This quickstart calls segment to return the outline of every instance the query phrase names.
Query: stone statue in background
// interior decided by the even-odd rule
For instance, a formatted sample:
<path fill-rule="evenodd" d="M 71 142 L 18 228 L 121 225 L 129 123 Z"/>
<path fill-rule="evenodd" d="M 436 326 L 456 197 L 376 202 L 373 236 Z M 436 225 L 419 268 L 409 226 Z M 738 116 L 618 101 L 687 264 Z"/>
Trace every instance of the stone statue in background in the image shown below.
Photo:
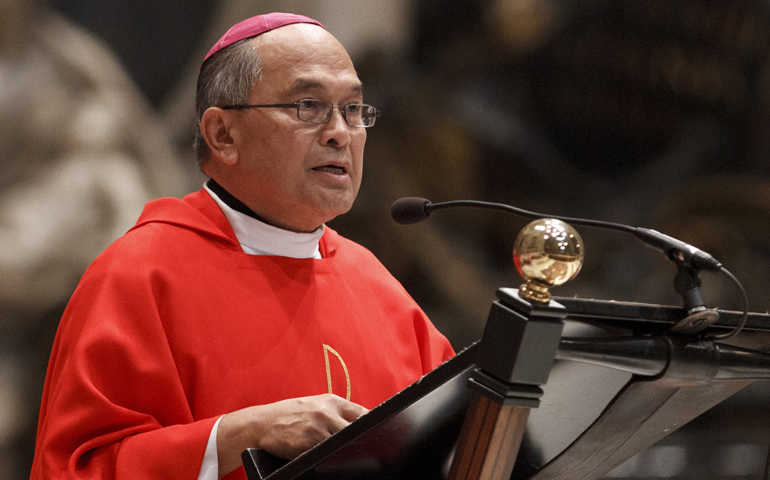
<path fill-rule="evenodd" d="M 100 42 L 34 1 L 0 0 L 0 201 L 0 403 L 0 468 L 5 478 L 27 478 L 33 453 L 38 407 L 45 366 L 58 320 L 68 299 L 87 265 L 110 243 L 132 226 L 146 202 L 160 196 L 179 196 L 190 190 L 190 175 L 181 168 L 175 152 L 149 106 L 111 54 Z"/>

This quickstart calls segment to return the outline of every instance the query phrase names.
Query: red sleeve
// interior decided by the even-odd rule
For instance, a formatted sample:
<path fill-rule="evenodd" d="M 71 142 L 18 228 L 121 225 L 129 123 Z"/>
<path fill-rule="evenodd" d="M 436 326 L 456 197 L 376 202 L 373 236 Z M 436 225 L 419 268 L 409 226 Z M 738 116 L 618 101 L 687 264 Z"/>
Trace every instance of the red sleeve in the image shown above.
<path fill-rule="evenodd" d="M 67 307 L 58 331 L 48 369 L 41 408 L 35 457 L 30 479 L 120 479 L 154 478 L 197 479 L 207 441 L 216 418 L 194 420 L 168 344 L 155 302 L 157 290 L 163 288 L 150 280 L 136 281 L 143 273 L 109 274 L 126 266 L 97 260 L 83 279 Z"/>
<path fill-rule="evenodd" d="M 442 363 L 454 357 L 455 353 L 450 343 L 435 327 L 418 306 L 415 314 L 414 327 L 417 338 L 420 345 L 420 353 L 423 370 L 423 374 L 427 374 Z"/>

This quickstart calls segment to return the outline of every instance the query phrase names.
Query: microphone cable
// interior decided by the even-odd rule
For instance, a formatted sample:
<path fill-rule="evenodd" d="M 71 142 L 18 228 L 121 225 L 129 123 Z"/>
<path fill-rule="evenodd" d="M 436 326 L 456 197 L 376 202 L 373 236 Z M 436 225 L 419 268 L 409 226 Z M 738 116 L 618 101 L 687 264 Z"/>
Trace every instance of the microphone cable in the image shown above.
<path fill-rule="evenodd" d="M 737 287 L 741 293 L 743 305 L 743 314 L 738 324 L 733 331 L 724 334 L 707 337 L 711 340 L 727 340 L 736 336 L 742 331 L 748 321 L 749 307 L 749 302 L 747 294 L 744 288 L 737 278 L 726 269 L 721 266 L 719 271 L 728 277 Z M 770 466 L 770 456 L 768 460 Z"/>

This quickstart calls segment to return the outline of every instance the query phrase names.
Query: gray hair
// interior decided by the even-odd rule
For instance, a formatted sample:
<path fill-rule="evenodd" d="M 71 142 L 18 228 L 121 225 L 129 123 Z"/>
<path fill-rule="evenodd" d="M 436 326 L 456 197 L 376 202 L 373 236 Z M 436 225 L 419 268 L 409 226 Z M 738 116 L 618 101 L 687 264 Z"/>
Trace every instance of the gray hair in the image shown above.
<path fill-rule="evenodd" d="M 251 38 L 247 38 L 231 45 L 217 52 L 204 62 L 198 77 L 196 96 L 197 129 L 194 144 L 199 167 L 203 167 L 210 157 L 210 151 L 200 132 L 200 122 L 203 114 L 209 107 L 248 103 L 251 90 L 261 77 L 261 62 Z"/>

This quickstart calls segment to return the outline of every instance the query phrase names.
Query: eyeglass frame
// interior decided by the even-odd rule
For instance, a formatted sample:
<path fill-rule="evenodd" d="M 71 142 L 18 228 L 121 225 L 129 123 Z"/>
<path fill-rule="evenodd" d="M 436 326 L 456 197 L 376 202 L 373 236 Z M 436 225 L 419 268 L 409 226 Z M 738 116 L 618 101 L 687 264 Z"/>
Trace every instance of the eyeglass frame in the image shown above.
<path fill-rule="evenodd" d="M 355 102 L 340 106 L 336 106 L 330 102 L 321 100 L 311 100 L 315 102 L 322 102 L 332 107 L 329 113 L 327 120 L 323 122 L 301 119 L 300 114 L 301 102 L 306 100 L 301 100 L 293 103 L 277 104 L 241 104 L 227 105 L 219 107 L 225 110 L 236 110 L 255 108 L 296 108 L 298 119 L 305 122 L 317 124 L 326 124 L 330 122 L 334 109 L 338 109 L 342 115 L 347 125 L 358 128 L 371 128 L 376 122 L 376 118 L 381 116 L 381 112 L 375 107 L 371 105 Z M 371 125 L 351 125 L 348 120 L 344 109 L 351 105 L 355 105 L 365 107 L 371 107 L 375 111 Z"/>

